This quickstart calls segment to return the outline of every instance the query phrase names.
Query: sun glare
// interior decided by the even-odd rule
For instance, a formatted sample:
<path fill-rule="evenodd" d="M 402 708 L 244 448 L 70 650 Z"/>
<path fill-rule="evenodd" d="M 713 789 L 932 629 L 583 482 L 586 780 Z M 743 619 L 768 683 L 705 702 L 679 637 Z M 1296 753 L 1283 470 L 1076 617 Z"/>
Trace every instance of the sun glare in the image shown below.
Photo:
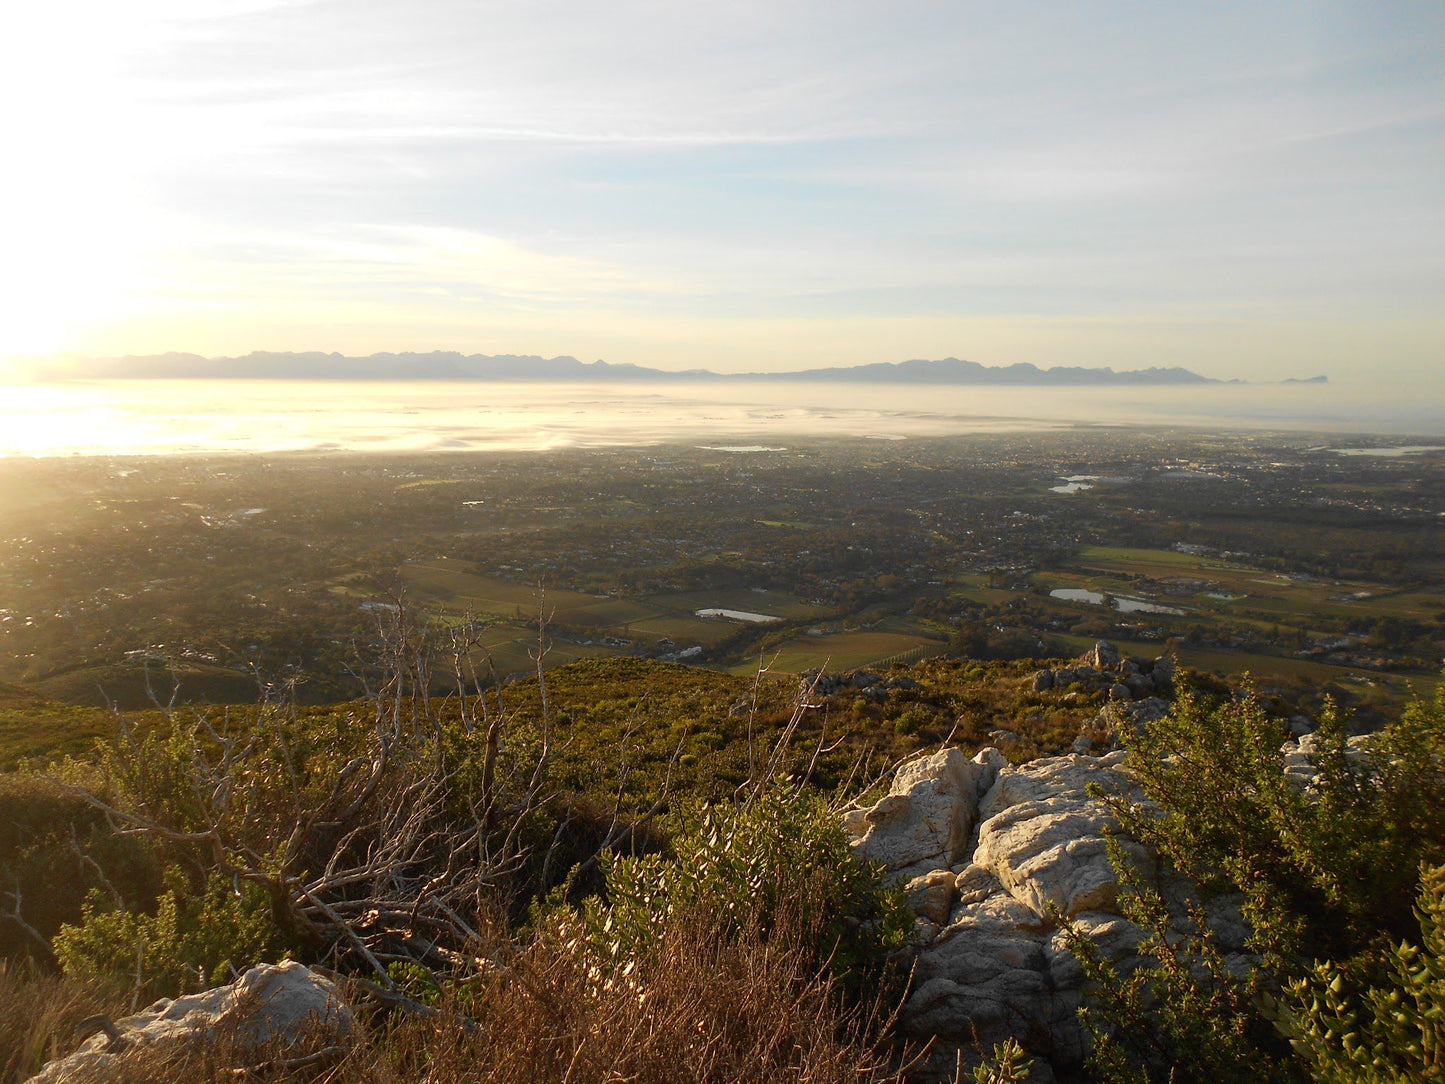
<path fill-rule="evenodd" d="M 148 179 L 165 166 L 161 152 L 166 142 L 161 115 L 143 101 L 136 83 L 121 67 L 118 58 L 129 54 L 149 27 L 130 6 L 61 4 L 23 5 L 7 21 L 7 43 L 0 47 L 0 92 L 7 103 L 25 103 L 7 110 L 7 168 L 0 172 L 0 233 L 6 241 L 0 266 L 0 295 L 6 299 L 6 317 L 0 324 L 0 355 L 66 351 L 82 344 L 86 330 L 122 315 L 133 304 L 147 254 L 163 241 L 165 231 L 147 193 Z"/>

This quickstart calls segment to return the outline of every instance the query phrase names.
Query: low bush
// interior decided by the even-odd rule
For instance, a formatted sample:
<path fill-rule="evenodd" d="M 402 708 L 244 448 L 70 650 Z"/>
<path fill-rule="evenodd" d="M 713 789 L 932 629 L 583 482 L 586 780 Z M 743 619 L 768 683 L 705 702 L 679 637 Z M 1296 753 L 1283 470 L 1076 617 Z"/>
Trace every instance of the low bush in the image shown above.
<path fill-rule="evenodd" d="M 1445 862 L 1445 699 L 1416 703 L 1362 743 L 1350 744 L 1348 720 L 1328 706 L 1314 735 L 1316 776 L 1306 786 L 1286 774 L 1281 746 L 1288 735 L 1253 697 L 1213 699 L 1186 690 L 1171 716 L 1124 740 L 1147 801 L 1139 805 L 1109 798 L 1125 833 L 1146 844 L 1160 861 L 1158 884 L 1180 879 L 1189 887 L 1172 898 L 1203 900 L 1222 893 L 1239 893 L 1251 932 L 1246 945 L 1254 963 L 1246 975 L 1222 959 L 1198 907 L 1190 914 L 1173 907 L 1117 855 L 1122 909 L 1146 934 L 1140 950 L 1153 963 L 1126 976 L 1091 955 L 1085 942 L 1074 939 L 1096 998 L 1085 1019 L 1094 1038 L 1093 1069 L 1103 1082 L 1306 1080 L 1334 1054 L 1349 1060 L 1365 1041 L 1362 1032 L 1341 1026 L 1357 1008 L 1339 994 L 1345 988 L 1379 991 L 1402 985 L 1400 950 L 1387 951 L 1391 943 L 1436 937 L 1429 884 L 1418 915 L 1412 908 L 1419 870 Z M 1317 1012 L 1291 1016 L 1278 1000 L 1286 985 L 1311 975 L 1329 977 Z"/>
<path fill-rule="evenodd" d="M 64 924 L 80 922 L 86 897 L 94 890 L 119 893 L 131 906 L 144 909 L 152 906 L 160 887 L 160 864 L 153 848 L 135 837 L 116 835 L 99 812 L 46 777 L 26 772 L 0 774 L 0 958 L 19 960 L 30 956 L 46 962 L 51 956 L 46 944 Z"/>
<path fill-rule="evenodd" d="M 796 942 L 801 936 L 816 959 L 830 960 L 836 973 L 853 975 L 881 962 L 889 950 L 902 946 L 913 922 L 900 890 L 887 886 L 879 870 L 858 861 L 851 852 L 841 821 L 818 794 L 779 783 L 764 788 L 744 803 L 705 806 L 677 815 L 669 854 L 603 855 L 604 893 L 550 915 L 556 935 L 588 952 L 600 974 L 617 973 L 648 954 L 667 932 L 677 916 L 706 911 L 722 936 L 746 929 L 765 935 L 786 915 L 792 922 L 786 929 Z"/>
<path fill-rule="evenodd" d="M 1358 990 L 1348 969 L 1329 962 L 1318 964 L 1311 975 L 1292 984 L 1287 1020 L 1295 1049 L 1308 1065 L 1311 1079 L 1322 1084 L 1437 1084 L 1445 1079 L 1445 866 L 1423 869 L 1417 909 L 1421 927 L 1420 944 L 1402 942 L 1387 954 L 1387 979 L 1380 985 Z"/>
<path fill-rule="evenodd" d="M 125 909 L 96 889 L 89 895 L 79 924 L 63 926 L 53 940 L 55 955 L 65 973 L 74 977 L 129 982 L 142 1003 L 229 982 L 240 969 L 278 958 L 282 948 L 267 894 L 256 885 L 237 885 L 213 876 L 201 892 L 192 892 L 178 870 L 173 870 L 153 912 Z"/>

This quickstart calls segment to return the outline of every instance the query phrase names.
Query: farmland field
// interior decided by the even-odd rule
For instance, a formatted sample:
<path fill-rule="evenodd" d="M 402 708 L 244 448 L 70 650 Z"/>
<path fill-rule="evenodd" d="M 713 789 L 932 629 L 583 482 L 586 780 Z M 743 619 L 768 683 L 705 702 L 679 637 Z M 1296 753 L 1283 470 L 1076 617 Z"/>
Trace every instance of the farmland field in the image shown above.
<path fill-rule="evenodd" d="M 816 636 L 806 635 L 792 638 L 763 656 L 772 671 L 792 673 L 825 666 L 831 671 L 841 671 L 879 664 L 890 657 L 916 651 L 932 652 L 942 650 L 944 646 L 940 641 L 894 632 L 865 630 Z M 757 667 L 755 661 L 732 668 L 735 673 L 750 673 Z"/>

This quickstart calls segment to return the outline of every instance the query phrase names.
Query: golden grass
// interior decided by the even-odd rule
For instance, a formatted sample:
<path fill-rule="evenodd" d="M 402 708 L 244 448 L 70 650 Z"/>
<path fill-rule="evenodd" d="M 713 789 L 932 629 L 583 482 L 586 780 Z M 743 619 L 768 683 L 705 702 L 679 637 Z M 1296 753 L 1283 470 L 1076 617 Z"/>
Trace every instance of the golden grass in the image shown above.
<path fill-rule="evenodd" d="M 887 1041 L 888 1015 L 874 1005 L 846 1011 L 827 967 L 785 933 L 746 932 L 739 938 L 720 937 L 718 924 L 701 912 L 671 923 L 657 953 L 626 974 L 601 983 L 577 947 L 543 942 L 520 951 L 483 986 L 450 994 L 437 1017 L 377 1013 L 365 1021 L 339 1051 L 306 1064 L 290 1064 L 317 1047 L 242 1053 L 222 1043 L 133 1051 L 104 1069 L 105 1084 L 218 1084 L 257 1077 L 271 1081 L 373 1084 L 765 1084 L 900 1084 L 900 1052 Z M 49 1057 L 74 1049 L 74 1027 L 86 1016 L 110 1006 L 100 994 L 66 980 L 0 973 L 0 1084 L 22 1081 Z M 360 990 L 348 992 L 360 1004 Z"/>

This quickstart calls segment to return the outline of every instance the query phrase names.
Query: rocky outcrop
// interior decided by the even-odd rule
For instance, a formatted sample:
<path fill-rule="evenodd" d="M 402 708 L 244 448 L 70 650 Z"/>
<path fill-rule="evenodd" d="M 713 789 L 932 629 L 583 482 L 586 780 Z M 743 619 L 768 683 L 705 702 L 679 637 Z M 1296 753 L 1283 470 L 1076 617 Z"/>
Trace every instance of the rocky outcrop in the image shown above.
<path fill-rule="evenodd" d="M 323 1048 L 350 1033 L 354 1023 L 351 1011 L 329 980 L 296 962 L 253 967 L 232 984 L 173 999 L 162 999 L 143 1011 L 120 1020 L 86 1040 L 75 1053 L 47 1064 L 29 1084 L 69 1084 L 106 1079 L 115 1075 L 118 1060 L 137 1050 L 176 1047 L 189 1043 L 221 1044 L 242 1059 Z"/>
<path fill-rule="evenodd" d="M 902 1013 L 902 1028 L 921 1038 L 935 1038 L 943 1060 L 979 1041 L 985 1048 L 1012 1035 L 1060 1068 L 1077 1065 L 1084 1056 L 1084 1036 L 1076 1018 L 1084 978 L 1058 926 L 1062 915 L 1126 971 L 1138 964 L 1132 953 L 1142 932 L 1115 913 L 1117 882 L 1106 853 L 1105 834 L 1113 822 L 1106 805 L 1089 793 L 1091 787 L 1137 800 L 1141 797 L 1119 751 L 1103 757 L 1068 755 L 1010 767 L 996 750 L 987 749 L 970 760 L 961 750 L 946 750 L 904 766 L 888 795 L 870 809 L 853 811 L 848 821 L 858 853 L 883 862 L 892 874 L 908 878 L 907 895 L 918 917 L 918 947 L 913 986 Z"/>
<path fill-rule="evenodd" d="M 1320 751 L 1318 734 L 1310 732 L 1286 742 L 1280 749 L 1283 759 L 1283 770 L 1287 778 L 1301 789 L 1308 791 L 1320 774 L 1318 758 Z M 1372 735 L 1357 735 L 1347 739 L 1342 751 L 1346 762 L 1352 769 L 1358 770 L 1368 762 Z"/>
<path fill-rule="evenodd" d="M 854 810 L 845 815 L 845 824 L 856 840 L 856 851 L 868 860 L 881 862 L 894 876 L 905 880 L 956 864 L 971 844 L 980 799 L 994 783 L 998 770 L 1008 762 L 996 749 L 985 750 L 972 759 L 955 747 L 905 763 L 896 774 L 889 793 L 871 808 Z"/>
<path fill-rule="evenodd" d="M 1064 690 L 1074 686 L 1110 691 L 1122 686 L 1116 697 L 1122 699 L 1143 699 L 1153 696 L 1167 697 L 1172 694 L 1175 669 L 1173 658 L 1167 655 L 1152 659 L 1126 657 L 1112 642 L 1100 640 L 1073 664 L 1037 671 L 1030 680 L 1033 691 Z"/>
<path fill-rule="evenodd" d="M 1077 660 L 1067 665 L 1036 671 L 1028 681 L 1033 693 L 1051 692 L 1066 697 L 1073 692 L 1096 693 L 1108 700 L 1104 708 L 1082 724 L 1073 748 L 1076 753 L 1101 754 L 1120 749 L 1119 734 L 1128 729 L 1137 731 L 1167 714 L 1174 690 L 1175 664 L 1172 656 L 1164 655 L 1151 660 L 1126 656 L 1109 641 L 1099 640 Z"/>
<path fill-rule="evenodd" d="M 820 669 L 810 669 L 802 675 L 803 684 L 810 694 L 821 697 L 849 693 L 878 702 L 886 701 L 894 690 L 915 690 L 921 688 L 921 684 L 916 680 L 905 675 L 896 675 L 886 678 L 874 672 L 863 670 L 840 674 L 829 674 Z"/>

